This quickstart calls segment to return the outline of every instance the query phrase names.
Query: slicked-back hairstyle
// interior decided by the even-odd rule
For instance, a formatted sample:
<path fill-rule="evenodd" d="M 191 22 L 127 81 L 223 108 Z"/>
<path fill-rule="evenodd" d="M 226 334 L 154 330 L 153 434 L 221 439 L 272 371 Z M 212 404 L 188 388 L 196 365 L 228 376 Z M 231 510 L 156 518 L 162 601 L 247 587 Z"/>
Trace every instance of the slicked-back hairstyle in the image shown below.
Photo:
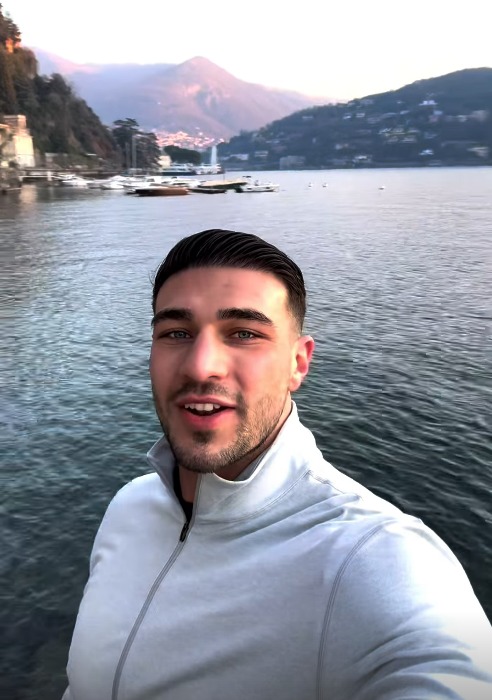
<path fill-rule="evenodd" d="M 285 285 L 288 295 L 288 306 L 295 320 L 298 331 L 301 332 L 306 311 L 306 294 L 303 276 L 299 267 L 283 252 L 271 244 L 253 234 L 221 229 L 209 229 L 183 238 L 171 249 L 159 267 L 155 275 L 153 286 L 152 308 L 155 314 L 157 296 L 164 283 L 173 275 L 186 269 L 204 267 L 230 267 L 260 271 L 272 274 Z"/>

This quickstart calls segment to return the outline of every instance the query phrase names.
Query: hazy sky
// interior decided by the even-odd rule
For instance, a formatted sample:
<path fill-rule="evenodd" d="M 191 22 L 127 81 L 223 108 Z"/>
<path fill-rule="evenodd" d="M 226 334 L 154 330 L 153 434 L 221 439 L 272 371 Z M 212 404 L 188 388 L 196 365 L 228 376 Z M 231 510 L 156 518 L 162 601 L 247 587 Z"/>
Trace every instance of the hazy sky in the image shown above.
<path fill-rule="evenodd" d="M 179 63 L 195 56 L 204 56 L 240 79 L 273 87 L 296 90 L 309 95 L 347 99 L 396 88 L 413 81 L 471 67 L 492 66 L 492 43 L 490 36 L 492 0 L 470 0 L 456 4 L 449 0 L 350 0 L 331 2 L 320 0 L 246 0 L 139 0 L 131 4 L 124 0 L 3 0 L 3 6 L 20 28 L 24 45 L 38 47 L 78 63 Z"/>

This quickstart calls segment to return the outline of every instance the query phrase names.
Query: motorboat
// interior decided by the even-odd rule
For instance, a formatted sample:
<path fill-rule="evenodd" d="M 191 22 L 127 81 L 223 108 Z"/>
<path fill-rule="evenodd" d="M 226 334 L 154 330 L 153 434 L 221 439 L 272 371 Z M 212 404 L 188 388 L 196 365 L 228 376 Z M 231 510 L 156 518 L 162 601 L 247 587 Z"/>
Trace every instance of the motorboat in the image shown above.
<path fill-rule="evenodd" d="M 206 190 L 210 193 L 221 193 L 228 190 L 233 190 L 240 193 L 242 187 L 249 183 L 245 177 L 240 178 L 233 179 L 203 180 L 198 180 L 188 185 L 191 192 L 199 191 L 203 194 Z"/>
<path fill-rule="evenodd" d="M 224 174 L 224 167 L 219 164 L 210 164 L 208 165 L 202 165 L 195 167 L 195 171 L 197 175 L 203 175 Z"/>
<path fill-rule="evenodd" d="M 126 182 L 127 178 L 118 175 L 111 178 L 104 180 L 100 182 L 100 189 L 107 190 L 123 190 L 125 182 Z"/>
<path fill-rule="evenodd" d="M 270 182 L 264 182 L 259 180 L 255 180 L 252 182 L 247 182 L 235 191 L 243 193 L 248 192 L 277 192 L 280 188 L 279 184 L 277 184 Z"/>
<path fill-rule="evenodd" d="M 197 174 L 196 166 L 189 163 L 179 164 L 181 163 L 173 163 L 169 167 L 162 170 L 162 175 L 166 177 L 176 175 L 176 176 L 185 175 L 193 175 Z"/>
<path fill-rule="evenodd" d="M 152 188 L 164 186 L 165 187 L 183 187 L 190 188 L 199 182 L 192 178 L 182 177 L 144 176 L 146 177 L 134 178 L 129 178 L 123 185 L 124 188 L 127 194 L 136 194 L 136 189 Z"/>
<path fill-rule="evenodd" d="M 223 194 L 227 192 L 227 188 L 210 186 L 197 185 L 189 188 L 190 192 L 194 193 L 211 194 L 219 194 L 219 193 Z"/>
<path fill-rule="evenodd" d="M 136 187 L 134 193 L 138 196 L 177 196 L 188 195 L 190 192 L 188 188 L 184 186 L 155 184 L 143 187 Z"/>
<path fill-rule="evenodd" d="M 75 175 L 67 175 L 62 177 L 58 178 L 59 184 L 65 187 L 84 188 L 88 188 L 90 181 L 82 177 Z"/>

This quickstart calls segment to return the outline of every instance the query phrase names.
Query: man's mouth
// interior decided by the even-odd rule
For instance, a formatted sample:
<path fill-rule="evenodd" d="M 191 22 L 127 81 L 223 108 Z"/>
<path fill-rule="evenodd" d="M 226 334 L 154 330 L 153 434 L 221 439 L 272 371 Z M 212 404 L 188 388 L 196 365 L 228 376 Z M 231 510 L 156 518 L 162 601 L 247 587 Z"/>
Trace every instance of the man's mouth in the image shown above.
<path fill-rule="evenodd" d="M 227 409 L 227 407 L 212 403 L 188 403 L 184 405 L 184 409 L 195 415 L 204 416 L 208 416 L 213 415 L 219 412 Z"/>

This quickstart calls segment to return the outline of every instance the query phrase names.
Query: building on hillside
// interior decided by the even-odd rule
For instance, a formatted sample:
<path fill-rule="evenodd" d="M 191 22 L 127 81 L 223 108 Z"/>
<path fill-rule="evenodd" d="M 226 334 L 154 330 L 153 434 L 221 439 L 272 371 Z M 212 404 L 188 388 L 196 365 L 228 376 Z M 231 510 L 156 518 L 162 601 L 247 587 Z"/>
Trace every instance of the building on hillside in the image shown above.
<path fill-rule="evenodd" d="M 1 139 L 2 149 L 1 155 L 2 165 L 7 165 L 13 161 L 18 167 L 36 167 L 32 138 L 26 124 L 26 117 L 23 115 L 3 115 L 3 123 L 1 127 L 2 135 Z"/>

